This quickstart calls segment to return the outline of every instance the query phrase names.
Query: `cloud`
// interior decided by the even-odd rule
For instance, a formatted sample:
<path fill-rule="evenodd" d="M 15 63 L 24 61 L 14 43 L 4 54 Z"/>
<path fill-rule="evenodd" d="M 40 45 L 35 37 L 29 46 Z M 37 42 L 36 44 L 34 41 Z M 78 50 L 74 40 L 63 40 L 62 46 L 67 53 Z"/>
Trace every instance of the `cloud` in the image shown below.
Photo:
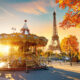
<path fill-rule="evenodd" d="M 10 16 L 14 16 L 14 15 L 4 8 L 0 7 L 0 11 L 4 13 L 5 14 L 9 15 Z"/>
<path fill-rule="evenodd" d="M 18 11 L 26 13 L 38 15 L 42 13 L 47 13 L 48 12 L 47 8 L 49 7 L 53 7 L 51 6 L 54 5 L 54 1 L 52 0 L 39 0 L 30 2 L 21 3 L 17 3 L 12 5 L 14 9 L 16 9 Z"/>
<path fill-rule="evenodd" d="M 55 0 L 50 0 L 50 5 L 53 9 L 54 8 L 58 6 L 58 4 L 56 4 Z"/>

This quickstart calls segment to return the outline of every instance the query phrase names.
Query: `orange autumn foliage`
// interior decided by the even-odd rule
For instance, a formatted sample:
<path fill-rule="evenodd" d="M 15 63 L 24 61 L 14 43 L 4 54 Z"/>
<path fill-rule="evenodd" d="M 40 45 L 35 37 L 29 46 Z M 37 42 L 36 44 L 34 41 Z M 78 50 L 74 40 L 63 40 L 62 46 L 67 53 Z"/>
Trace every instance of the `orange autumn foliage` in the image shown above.
<path fill-rule="evenodd" d="M 70 36 L 63 39 L 61 43 L 61 50 L 64 52 L 74 54 L 72 55 L 76 56 L 78 51 L 78 46 L 79 44 L 76 37 L 71 35 Z"/>
<path fill-rule="evenodd" d="M 68 7 L 68 11 L 65 15 L 64 19 L 63 20 L 60 24 L 60 27 L 65 28 L 76 27 L 80 27 L 80 0 L 56 0 L 56 3 L 59 3 L 59 7 L 63 9 L 66 9 L 64 8 Z"/>

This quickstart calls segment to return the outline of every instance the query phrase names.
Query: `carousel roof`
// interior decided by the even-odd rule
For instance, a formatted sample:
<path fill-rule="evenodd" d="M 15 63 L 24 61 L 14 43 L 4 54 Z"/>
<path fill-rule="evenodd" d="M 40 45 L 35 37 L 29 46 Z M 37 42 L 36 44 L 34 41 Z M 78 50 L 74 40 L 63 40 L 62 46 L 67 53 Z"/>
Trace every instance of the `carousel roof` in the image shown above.
<path fill-rule="evenodd" d="M 21 33 L 26 34 L 30 34 L 30 32 L 27 25 L 27 20 L 24 20 L 25 23 L 24 24 L 22 28 L 21 29 Z"/>
<path fill-rule="evenodd" d="M 14 33 L 10 34 L 0 34 L 0 44 L 8 44 L 19 45 L 25 43 L 29 43 L 30 46 L 35 45 L 41 47 L 41 46 L 45 46 L 47 44 L 48 40 L 44 37 L 40 37 L 33 34 L 25 35 L 26 34 L 17 33 Z"/>
<path fill-rule="evenodd" d="M 25 22 L 23 26 L 24 29 L 28 29 L 27 22 L 26 24 L 27 20 L 23 21 Z"/>
<path fill-rule="evenodd" d="M 28 32 L 28 34 L 23 34 L 23 32 L 21 33 L 17 33 L 5 34 L 6 33 L 0 34 L 0 44 L 10 44 L 14 45 L 27 44 L 31 46 L 34 45 L 38 46 L 42 47 L 40 46 L 45 46 L 47 44 L 48 40 L 44 37 L 40 37 L 36 35 L 32 34 L 29 34 L 29 29 L 28 31 L 27 22 L 26 24 L 27 20 L 24 20 L 25 23 L 24 24 L 23 28 L 20 30 L 24 30 L 22 31 L 27 30 Z"/>

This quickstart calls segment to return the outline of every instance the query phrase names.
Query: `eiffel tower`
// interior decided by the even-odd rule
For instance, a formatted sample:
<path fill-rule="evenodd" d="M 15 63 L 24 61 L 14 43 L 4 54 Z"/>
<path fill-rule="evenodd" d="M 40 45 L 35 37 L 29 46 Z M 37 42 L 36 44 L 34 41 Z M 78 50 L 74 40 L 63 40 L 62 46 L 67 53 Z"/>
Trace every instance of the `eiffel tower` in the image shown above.
<path fill-rule="evenodd" d="M 56 23 L 56 12 L 54 10 L 53 15 L 53 34 L 52 39 L 52 43 L 49 47 L 49 50 L 51 50 L 56 53 L 61 53 L 61 49 L 60 46 L 59 37 L 57 32 Z"/>

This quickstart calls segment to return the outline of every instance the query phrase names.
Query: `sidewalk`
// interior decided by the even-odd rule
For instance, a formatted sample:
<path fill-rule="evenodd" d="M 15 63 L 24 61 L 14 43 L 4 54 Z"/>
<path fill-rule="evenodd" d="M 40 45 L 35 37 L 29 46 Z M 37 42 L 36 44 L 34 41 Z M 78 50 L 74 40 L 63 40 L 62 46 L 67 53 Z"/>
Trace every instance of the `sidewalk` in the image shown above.
<path fill-rule="evenodd" d="M 48 66 L 51 66 L 58 69 L 62 69 L 68 71 L 77 72 L 75 73 L 80 73 L 80 64 L 75 64 L 74 62 L 72 66 L 71 67 L 70 63 L 58 62 L 50 62 L 52 63 L 48 64 Z"/>

